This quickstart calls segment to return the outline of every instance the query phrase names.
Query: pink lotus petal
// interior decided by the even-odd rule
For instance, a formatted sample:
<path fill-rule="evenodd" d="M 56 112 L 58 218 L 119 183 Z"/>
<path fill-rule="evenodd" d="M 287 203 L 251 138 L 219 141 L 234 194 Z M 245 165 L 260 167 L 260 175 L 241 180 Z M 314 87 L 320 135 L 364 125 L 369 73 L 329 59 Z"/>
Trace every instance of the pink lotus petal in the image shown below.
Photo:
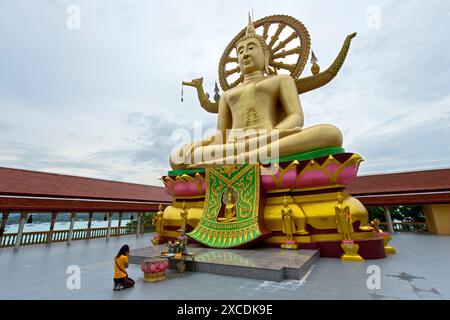
<path fill-rule="evenodd" d="M 327 175 L 323 172 L 319 170 L 307 170 L 301 175 L 300 180 L 296 185 L 296 187 L 302 188 L 309 187 L 321 186 L 326 185 L 330 183 L 330 180 Z"/>
<path fill-rule="evenodd" d="M 339 174 L 336 181 L 337 181 L 337 183 L 346 185 L 348 184 L 356 178 L 358 170 L 358 167 L 356 166 L 351 166 L 342 170 Z"/>
<path fill-rule="evenodd" d="M 297 175 L 296 169 L 294 168 L 285 173 L 283 177 L 282 184 L 284 188 L 290 188 L 294 187 L 296 181 Z"/>
<path fill-rule="evenodd" d="M 332 174 L 339 168 L 339 165 L 334 163 L 330 164 L 326 167 L 326 169 L 327 171 Z"/>

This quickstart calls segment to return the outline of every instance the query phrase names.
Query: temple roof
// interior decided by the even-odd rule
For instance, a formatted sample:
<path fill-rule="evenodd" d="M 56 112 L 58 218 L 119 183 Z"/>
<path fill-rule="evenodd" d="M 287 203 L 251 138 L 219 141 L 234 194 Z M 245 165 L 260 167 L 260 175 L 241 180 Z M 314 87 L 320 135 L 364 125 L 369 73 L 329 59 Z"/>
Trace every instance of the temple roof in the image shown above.
<path fill-rule="evenodd" d="M 434 170 L 429 170 L 395 173 L 360 176 L 348 185 L 346 191 L 362 202 L 365 206 L 374 205 L 422 205 L 429 204 L 450 203 L 450 169 L 436 169 Z"/>
<path fill-rule="evenodd" d="M 395 173 L 359 176 L 348 186 L 347 191 L 354 195 L 367 194 L 374 194 L 393 193 L 420 192 L 443 191 L 450 191 L 450 169 L 439 169 L 435 170 L 431 170 Z"/>
<path fill-rule="evenodd" d="M 169 202 L 171 198 L 162 187 L 97 179 L 58 174 L 33 171 L 0 167 L 0 195 L 11 196 L 44 197 L 58 198 L 89 199 L 142 202 Z"/>

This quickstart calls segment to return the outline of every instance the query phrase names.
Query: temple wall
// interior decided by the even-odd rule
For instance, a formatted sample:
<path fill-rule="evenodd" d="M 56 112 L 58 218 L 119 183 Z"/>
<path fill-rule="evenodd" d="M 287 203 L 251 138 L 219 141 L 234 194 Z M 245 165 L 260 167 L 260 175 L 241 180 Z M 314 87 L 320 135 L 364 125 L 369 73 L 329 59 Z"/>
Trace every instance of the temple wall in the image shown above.
<path fill-rule="evenodd" d="M 430 233 L 444 235 L 450 235 L 450 204 L 434 204 L 428 205 L 423 206 L 424 211 L 426 219 L 428 229 Z"/>

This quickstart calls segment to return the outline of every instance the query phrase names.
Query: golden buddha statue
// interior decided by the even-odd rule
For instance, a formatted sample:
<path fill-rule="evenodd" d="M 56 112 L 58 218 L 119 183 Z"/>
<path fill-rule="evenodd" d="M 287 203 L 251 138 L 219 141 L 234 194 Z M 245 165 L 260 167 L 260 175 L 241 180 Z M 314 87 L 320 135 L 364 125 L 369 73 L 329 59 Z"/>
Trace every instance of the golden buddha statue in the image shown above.
<path fill-rule="evenodd" d="M 163 217 L 164 215 L 162 203 L 161 205 L 160 203 L 157 214 L 154 215 L 153 220 L 153 225 L 155 225 L 156 232 L 158 236 L 161 236 L 163 233 Z"/>
<path fill-rule="evenodd" d="M 282 221 L 282 232 L 287 235 L 286 236 L 288 241 L 294 241 L 293 236 L 296 232 L 296 226 L 294 218 L 293 210 L 288 206 L 288 202 L 286 197 L 284 197 L 283 202 L 283 207 L 281 211 Z"/>
<path fill-rule="evenodd" d="M 181 207 L 180 215 L 181 217 L 181 223 L 182 221 L 181 228 L 181 236 L 184 236 L 186 229 L 186 224 L 188 216 L 188 212 L 186 209 L 186 205 L 184 200 Z"/>
<path fill-rule="evenodd" d="M 271 52 L 264 38 L 257 34 L 250 17 L 245 36 L 236 42 L 237 60 L 243 81 L 238 85 L 226 91 L 221 95 L 218 105 L 217 133 L 207 138 L 184 146 L 171 155 L 169 161 L 172 169 L 185 169 L 209 166 L 215 164 L 227 164 L 257 162 L 268 160 L 325 147 L 341 147 L 343 140 L 342 134 L 337 127 L 327 124 L 317 125 L 307 128 L 303 128 L 304 118 L 300 102 L 298 89 L 294 80 L 290 75 L 273 74 L 268 68 L 271 58 Z M 190 85 L 196 85 L 200 82 L 198 78 L 192 83 L 184 83 Z M 266 139 L 267 143 L 260 144 L 261 139 Z M 269 158 L 262 159 L 262 155 Z"/>
<path fill-rule="evenodd" d="M 344 203 L 344 199 L 340 191 L 337 197 L 338 204 L 335 206 L 336 220 L 337 228 L 339 233 L 344 234 L 344 240 L 351 240 L 350 234 L 354 232 L 352 223 L 352 219 L 350 210 L 349 205 Z"/>
<path fill-rule="evenodd" d="M 218 218 L 218 221 L 223 222 L 233 222 L 237 220 L 236 217 L 236 209 L 235 204 L 233 199 L 233 195 L 231 191 L 228 191 L 227 196 L 227 200 L 225 206 L 225 213 L 223 218 Z"/>

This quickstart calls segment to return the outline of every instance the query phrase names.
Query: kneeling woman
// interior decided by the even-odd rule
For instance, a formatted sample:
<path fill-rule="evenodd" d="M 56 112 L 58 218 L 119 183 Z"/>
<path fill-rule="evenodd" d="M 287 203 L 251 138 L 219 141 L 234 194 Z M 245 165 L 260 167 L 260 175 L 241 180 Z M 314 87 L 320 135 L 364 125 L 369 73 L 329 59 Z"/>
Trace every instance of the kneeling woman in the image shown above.
<path fill-rule="evenodd" d="M 129 246 L 124 244 L 120 249 L 117 255 L 114 260 L 115 260 L 114 284 L 113 290 L 116 291 L 126 288 L 134 287 L 135 282 L 133 279 L 129 278 L 127 273 L 124 269 L 128 268 L 128 264 Z"/>

